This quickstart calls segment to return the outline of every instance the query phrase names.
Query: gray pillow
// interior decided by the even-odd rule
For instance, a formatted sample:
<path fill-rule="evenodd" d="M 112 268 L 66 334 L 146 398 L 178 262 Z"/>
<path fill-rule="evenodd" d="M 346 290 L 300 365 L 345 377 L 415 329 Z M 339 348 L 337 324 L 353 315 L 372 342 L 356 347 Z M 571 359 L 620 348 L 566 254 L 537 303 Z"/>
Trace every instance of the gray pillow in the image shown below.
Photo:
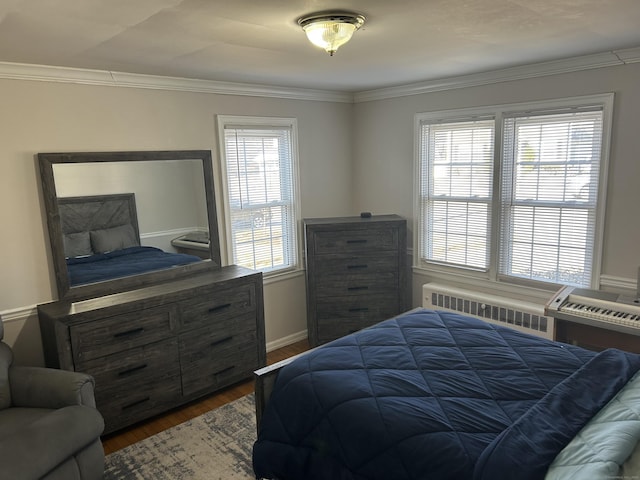
<path fill-rule="evenodd" d="M 107 229 L 90 231 L 91 244 L 94 252 L 99 253 L 104 253 L 139 245 L 138 239 L 136 237 L 133 227 L 130 225 L 124 225 Z"/>
<path fill-rule="evenodd" d="M 80 232 L 76 233 L 65 234 L 63 237 L 65 257 L 70 258 L 91 255 L 93 252 L 91 247 L 90 236 L 89 232 Z"/>

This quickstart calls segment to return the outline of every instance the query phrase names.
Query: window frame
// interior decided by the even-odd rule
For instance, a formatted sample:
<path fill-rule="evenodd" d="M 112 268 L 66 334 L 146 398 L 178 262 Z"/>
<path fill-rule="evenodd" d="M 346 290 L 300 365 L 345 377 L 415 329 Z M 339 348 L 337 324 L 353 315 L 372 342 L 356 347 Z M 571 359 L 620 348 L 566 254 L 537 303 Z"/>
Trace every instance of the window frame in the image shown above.
<path fill-rule="evenodd" d="M 599 289 L 600 285 L 604 231 L 604 220 L 611 137 L 614 97 L 613 93 L 598 94 L 529 102 L 506 104 L 419 113 L 415 114 L 414 129 L 414 208 L 413 220 L 415 225 L 413 243 L 414 248 L 413 265 L 415 270 L 455 279 L 463 277 L 467 280 L 485 284 L 486 282 L 510 284 L 549 290 L 557 288 L 558 284 L 549 283 L 505 275 L 499 273 L 500 247 L 502 240 L 501 224 L 502 202 L 502 162 L 504 143 L 503 130 L 504 118 L 525 112 L 540 112 L 557 113 L 563 110 L 597 105 L 602 107 L 602 131 L 598 190 L 596 194 L 595 227 L 592 268 L 589 288 Z M 491 117 L 495 118 L 494 139 L 494 160 L 489 256 L 488 269 L 479 269 L 463 266 L 444 265 L 422 258 L 422 224 L 429 221 L 421 219 L 422 169 L 422 124 L 443 121 L 470 121 L 483 117 Z"/>
<path fill-rule="evenodd" d="M 485 247 L 486 258 L 490 258 L 491 220 L 493 209 L 494 196 L 492 190 L 494 186 L 492 177 L 489 183 L 489 190 L 488 195 L 477 198 L 470 191 L 468 195 L 431 195 L 427 192 L 423 197 L 422 192 L 431 188 L 435 181 L 422 171 L 422 157 L 418 157 L 420 177 L 426 179 L 425 185 L 420 184 L 420 193 L 417 202 L 419 210 L 424 197 L 429 206 L 426 210 L 433 210 L 435 202 L 443 202 L 447 204 L 456 203 L 465 203 L 469 206 L 486 204 L 487 208 L 486 214 L 489 221 L 485 227 L 486 238 L 489 242 Z M 491 123 L 492 137 L 495 137 L 495 119 L 491 116 L 475 116 L 471 118 L 441 118 L 429 123 L 429 141 L 424 145 L 420 143 L 421 152 L 430 151 L 435 151 L 435 146 L 430 143 L 432 136 L 432 130 L 431 125 L 436 125 L 434 134 L 438 131 L 438 127 L 462 123 Z M 428 262 L 438 265 L 449 266 L 457 268 L 465 268 L 473 270 L 485 271 L 489 267 L 458 264 L 444 260 L 433 259 Z M 422 224 L 425 219 L 425 228 L 434 224 L 434 219 L 426 218 L 418 218 L 418 230 L 422 232 Z M 491 146 L 493 153 L 491 163 L 492 169 L 489 176 L 493 177 L 493 165 L 495 161 L 495 140 Z M 420 122 L 418 126 L 420 139 L 424 138 L 422 134 L 424 123 Z M 421 251 L 420 247 L 426 244 L 424 240 L 418 247 L 418 251 Z M 470 130 L 476 130 L 476 125 L 466 128 Z M 470 163 L 470 174 L 473 175 L 473 168 Z M 465 247 L 465 255 L 470 251 Z M 428 169 L 432 162 L 427 162 Z M 431 243 L 432 249 L 435 244 Z M 433 166 L 437 165 L 434 161 Z"/>
<path fill-rule="evenodd" d="M 254 270 L 262 272 L 265 279 L 277 277 L 302 271 L 301 222 L 301 208 L 299 180 L 298 127 L 296 118 L 288 117 L 271 117 L 224 115 L 217 115 L 218 142 L 219 146 L 220 180 L 222 187 L 223 219 L 225 227 L 225 245 L 223 257 L 228 265 L 234 264 L 234 249 L 230 195 L 228 181 L 225 129 L 231 128 L 282 129 L 288 129 L 290 134 L 291 177 L 292 181 L 291 192 L 293 199 L 292 208 L 294 219 L 290 229 L 294 237 L 290 243 L 293 249 L 288 253 L 293 256 L 294 261 L 285 267 L 268 270 Z"/>

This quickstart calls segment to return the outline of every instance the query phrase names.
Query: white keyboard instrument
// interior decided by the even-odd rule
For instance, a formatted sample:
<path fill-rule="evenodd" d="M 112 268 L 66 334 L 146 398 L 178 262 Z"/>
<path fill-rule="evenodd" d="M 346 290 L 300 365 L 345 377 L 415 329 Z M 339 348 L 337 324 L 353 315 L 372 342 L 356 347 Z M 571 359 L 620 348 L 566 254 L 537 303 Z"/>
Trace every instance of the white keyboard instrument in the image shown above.
<path fill-rule="evenodd" d="M 640 335 L 640 299 L 633 297 L 627 297 L 612 293 L 569 287 L 565 287 L 554 295 L 545 307 L 545 313 L 556 318 L 563 319 L 602 328 L 606 328 L 636 335 Z"/>

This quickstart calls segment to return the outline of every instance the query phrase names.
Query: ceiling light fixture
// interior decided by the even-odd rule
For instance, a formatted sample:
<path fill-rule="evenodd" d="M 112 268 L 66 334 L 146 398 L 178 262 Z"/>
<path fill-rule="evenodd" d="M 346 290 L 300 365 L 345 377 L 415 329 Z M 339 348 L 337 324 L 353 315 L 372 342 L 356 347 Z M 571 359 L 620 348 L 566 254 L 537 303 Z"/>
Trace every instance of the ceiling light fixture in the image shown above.
<path fill-rule="evenodd" d="M 321 12 L 312 14 L 299 18 L 297 22 L 305 32 L 310 42 L 319 47 L 324 49 L 330 56 L 334 55 L 338 48 L 350 40 L 354 32 L 364 24 L 365 16 L 351 12 L 339 11 L 337 12 Z"/>

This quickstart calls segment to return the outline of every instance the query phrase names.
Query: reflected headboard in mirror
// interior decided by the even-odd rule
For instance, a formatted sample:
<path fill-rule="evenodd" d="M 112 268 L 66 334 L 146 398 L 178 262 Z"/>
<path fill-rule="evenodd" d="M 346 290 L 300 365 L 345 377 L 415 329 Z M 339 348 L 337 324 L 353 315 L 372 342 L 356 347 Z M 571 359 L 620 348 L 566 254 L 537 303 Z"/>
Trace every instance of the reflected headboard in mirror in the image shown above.
<path fill-rule="evenodd" d="M 182 150 L 178 151 L 151 151 L 72 153 L 41 153 L 37 155 L 40 171 L 54 269 L 59 298 L 71 300 L 105 295 L 173 279 L 196 272 L 220 268 L 221 263 L 211 156 L 211 151 Z M 185 242 L 175 242 L 186 238 L 209 239 L 197 244 L 198 256 L 187 254 L 181 247 Z"/>

